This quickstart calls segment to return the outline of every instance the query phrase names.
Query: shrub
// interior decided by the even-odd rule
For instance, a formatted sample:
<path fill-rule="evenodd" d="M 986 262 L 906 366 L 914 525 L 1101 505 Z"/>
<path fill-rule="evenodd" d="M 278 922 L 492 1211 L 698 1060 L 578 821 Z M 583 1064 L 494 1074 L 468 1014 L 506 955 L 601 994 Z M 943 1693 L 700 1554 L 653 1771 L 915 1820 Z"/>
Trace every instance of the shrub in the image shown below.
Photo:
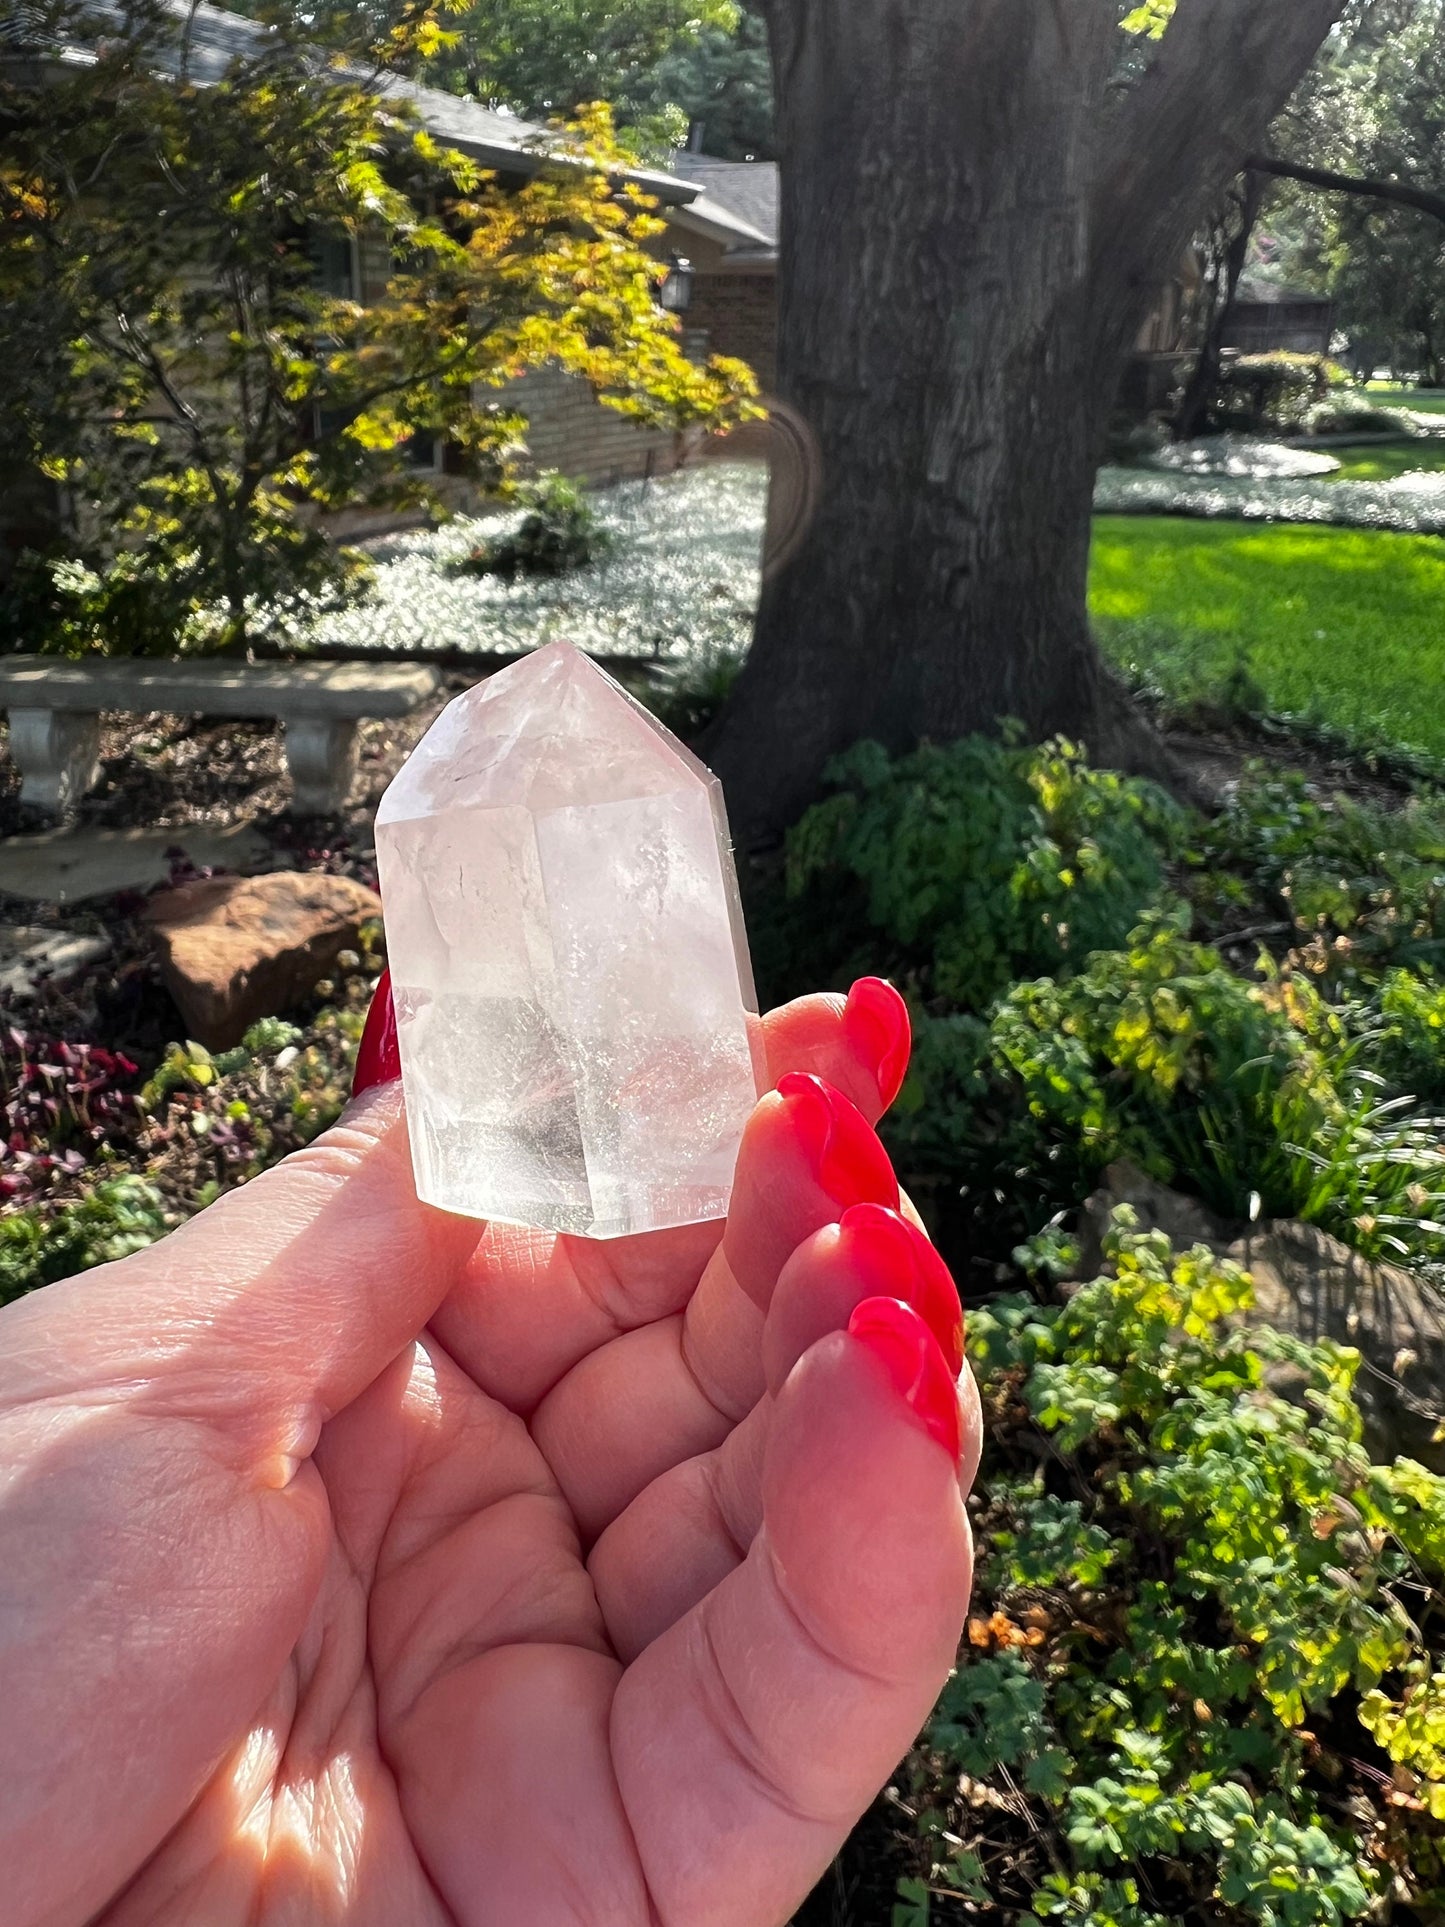
<path fill-rule="evenodd" d="M 1216 897 L 1220 879 L 1234 878 L 1242 895 L 1271 898 L 1291 921 L 1298 942 L 1314 941 L 1332 949 L 1335 968 L 1377 972 L 1387 962 L 1445 961 L 1445 797 L 1425 791 L 1399 809 L 1387 810 L 1341 796 L 1316 797 L 1303 775 L 1256 770 L 1249 772 L 1224 810 L 1201 829 L 1190 863 Z"/>
<path fill-rule="evenodd" d="M 1286 427 L 1303 425 L 1311 406 L 1326 399 L 1337 365 L 1324 356 L 1283 352 L 1241 355 L 1224 364 L 1220 378 L 1220 409 L 1227 422 L 1242 421 L 1247 427 L 1268 423 Z"/>
<path fill-rule="evenodd" d="M 516 529 L 476 548 L 457 565 L 466 572 L 514 577 L 518 575 L 560 575 L 589 565 L 607 554 L 612 539 L 581 486 L 558 473 L 550 471 L 517 491 L 527 511 Z"/>
<path fill-rule="evenodd" d="M 958 1667 L 906 1776 L 921 1874 L 906 1884 L 899 1919 L 964 1921 L 978 1904 L 1025 1923 L 1061 1918 L 1081 1927 L 1202 1927 L 1225 1918 L 1275 1927 L 1325 1927 L 1361 1916 L 1393 1879 L 1414 1900 L 1438 1878 L 1439 1816 L 1445 1813 L 1445 1765 L 1434 1738 L 1441 1687 L 1420 1624 L 1437 1609 L 1445 1539 L 1445 1482 L 1409 1461 L 1370 1465 L 1351 1391 L 1357 1356 L 1327 1342 L 1312 1345 L 1236 1323 L 1252 1299 L 1248 1278 L 1204 1249 L 1177 1254 L 1160 1235 L 1140 1237 L 1122 1212 L 1105 1246 L 1115 1273 L 1086 1284 L 1063 1306 L 1014 1296 L 970 1317 L 970 1352 L 982 1385 L 989 1436 L 975 1523 L 980 1556 L 973 1614 Z M 1299 1405 L 1268 1389 L 1275 1365 L 1304 1381 Z"/>
<path fill-rule="evenodd" d="M 1061 740 L 1030 748 L 974 737 L 894 759 L 877 743 L 862 743 L 829 768 L 836 793 L 808 811 L 787 838 L 787 881 L 803 943 L 809 926 L 827 928 L 832 966 L 883 968 L 908 977 L 924 999 L 938 997 L 959 1009 L 982 1014 L 1014 978 L 1055 968 L 1122 940 L 1163 884 L 1162 853 L 1179 834 L 1183 818 L 1163 794 L 1147 783 L 1088 767 L 1081 749 Z"/>
<path fill-rule="evenodd" d="M 1408 419 L 1402 412 L 1381 407 L 1359 396 L 1338 395 L 1309 408 L 1304 424 L 1310 434 L 1329 435 L 1392 433 L 1404 437 L 1414 432 Z"/>
<path fill-rule="evenodd" d="M 1227 1216 L 1292 1216 L 1317 1223 L 1371 1256 L 1445 1258 L 1439 1219 L 1445 1199 L 1444 1125 L 1412 1114 L 1406 1099 L 1387 1099 L 1368 1061 L 1371 1039 L 1323 999 L 1308 975 L 1290 970 L 1251 984 L 1228 969 L 1217 952 L 1186 939 L 1183 912 L 1144 924 L 1123 950 L 1097 953 L 1075 978 L 1020 984 L 1002 1001 L 991 1028 L 996 1067 L 1017 1082 L 1030 1113 L 1085 1172 L 1126 1156 L 1163 1182 L 1182 1184 Z"/>
<path fill-rule="evenodd" d="M 1386 972 L 1373 1007 L 1379 1018 L 1377 1065 L 1383 1077 L 1396 1090 L 1434 1104 L 1445 1100 L 1445 987 L 1437 978 L 1401 968 Z"/>

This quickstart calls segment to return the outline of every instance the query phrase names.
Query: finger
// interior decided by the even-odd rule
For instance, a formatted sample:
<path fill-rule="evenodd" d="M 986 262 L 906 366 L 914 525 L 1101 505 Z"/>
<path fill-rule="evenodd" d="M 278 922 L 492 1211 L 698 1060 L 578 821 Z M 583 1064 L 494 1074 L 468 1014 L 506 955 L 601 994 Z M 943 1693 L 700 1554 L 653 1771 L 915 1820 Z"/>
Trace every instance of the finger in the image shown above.
<path fill-rule="evenodd" d="M 799 1364 L 778 1401 L 764 1476 L 764 1526 L 743 1564 L 627 1669 L 613 1702 L 612 1747 L 619 1788 L 659 1917 L 694 1927 L 728 1927 L 788 1917 L 913 1739 L 948 1674 L 965 1613 L 971 1576 L 969 1536 L 958 1482 L 959 1408 L 938 1346 L 916 1314 L 892 1301 L 872 1299 L 854 1311 L 851 1331 L 822 1339 Z M 725 1858 L 730 1878 L 719 1883 L 714 1869 Z"/>
<path fill-rule="evenodd" d="M 442 1342 L 478 1385 L 525 1415 L 583 1357 L 627 1331 L 679 1312 L 687 1305 L 722 1235 L 722 1225 L 711 1223 L 609 1241 L 560 1236 L 511 1225 L 488 1225 L 458 1286 L 432 1322 Z M 803 997 L 761 1019 L 768 1074 L 774 1083 L 791 1071 L 809 1071 L 843 1092 L 872 1123 L 896 1094 L 908 1056 L 908 1011 L 896 990 L 877 979 L 863 979 L 844 998 L 821 994 Z"/>
<path fill-rule="evenodd" d="M 681 1316 L 636 1329 L 582 1358 L 534 1411 L 531 1427 L 588 1544 L 627 1503 L 668 1467 L 716 1446 L 762 1393 L 761 1309 L 787 1256 L 803 1238 L 862 1199 L 897 1205 L 897 1184 L 877 1136 L 850 1103 L 815 1077 L 790 1072 L 777 1091 L 762 1099 L 744 1131 L 727 1231 L 698 1288 L 698 1300 L 717 1311 L 700 1350 L 688 1348 Z M 739 1331 L 746 1350 L 733 1355 Z M 735 1306 L 743 1323 L 728 1319 Z"/>
<path fill-rule="evenodd" d="M 200 1416 L 231 1427 L 250 1449 L 260 1442 L 279 1486 L 310 1451 L 323 1421 L 355 1397 L 418 1333 L 459 1274 L 476 1241 L 476 1225 L 433 1210 L 416 1199 L 398 1082 L 369 1092 L 329 1131 L 144 1252 L 33 1294 L 6 1311 L 5 1363 L 0 1388 L 6 1398 L 29 1399 L 120 1385 L 132 1411 Z"/>
<path fill-rule="evenodd" d="M 601 1534 L 588 1562 L 613 1648 L 624 1658 L 635 1656 L 744 1558 L 761 1518 L 761 1466 L 772 1401 L 765 1398 L 720 1448 L 673 1467 L 648 1486 Z M 771 1387 L 779 1389 L 800 1356 L 828 1332 L 845 1328 L 857 1304 L 879 1294 L 908 1302 L 932 1329 L 951 1375 L 958 1376 L 963 1362 L 963 1322 L 957 1291 L 942 1259 L 922 1234 L 895 1212 L 863 1203 L 803 1242 L 784 1266 L 772 1298 L 761 1345 Z M 959 1389 L 965 1412 L 962 1482 L 966 1490 L 975 1476 L 982 1427 L 973 1375 L 964 1373 Z"/>

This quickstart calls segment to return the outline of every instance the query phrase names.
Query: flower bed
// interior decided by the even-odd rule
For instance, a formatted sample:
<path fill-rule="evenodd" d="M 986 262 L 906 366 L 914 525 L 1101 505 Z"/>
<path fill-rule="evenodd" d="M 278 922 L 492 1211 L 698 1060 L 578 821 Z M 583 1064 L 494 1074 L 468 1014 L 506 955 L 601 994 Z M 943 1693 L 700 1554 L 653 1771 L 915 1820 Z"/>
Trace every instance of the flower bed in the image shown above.
<path fill-rule="evenodd" d="M 379 540 L 369 546 L 376 573 L 372 595 L 358 606 L 318 616 L 304 637 L 310 645 L 343 654 L 444 651 L 462 656 L 518 652 L 562 637 L 600 655 L 683 660 L 746 646 L 757 598 L 767 477 L 758 464 L 711 464 L 647 483 L 623 484 L 595 496 L 596 513 L 608 540 L 608 555 L 590 567 L 550 576 L 477 574 L 459 567 L 483 544 L 515 530 L 523 510 L 456 519 L 439 528 Z"/>
<path fill-rule="evenodd" d="M 1107 466 L 1099 473 L 1094 506 L 1099 513 L 1153 515 L 1165 514 L 1212 518 L 1331 524 L 1338 526 L 1426 534 L 1445 534 L 1445 473 L 1421 470 L 1378 482 L 1299 477 L 1274 481 L 1255 474 L 1170 474 Z"/>

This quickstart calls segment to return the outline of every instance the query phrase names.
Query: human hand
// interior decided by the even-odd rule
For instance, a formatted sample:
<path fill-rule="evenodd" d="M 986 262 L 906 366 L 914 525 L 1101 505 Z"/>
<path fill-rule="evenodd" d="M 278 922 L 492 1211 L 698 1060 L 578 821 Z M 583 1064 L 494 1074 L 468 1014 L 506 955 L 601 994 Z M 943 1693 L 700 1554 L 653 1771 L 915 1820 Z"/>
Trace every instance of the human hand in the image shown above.
<path fill-rule="evenodd" d="M 0 1313 L 0 1905 L 10 1927 L 358 1923 L 410 1927 L 769 1927 L 788 1918 L 918 1730 L 949 1670 L 967 1602 L 971 1553 L 962 1499 L 978 1463 L 979 1409 L 969 1373 L 954 1392 L 961 1333 L 953 1287 L 922 1235 L 891 1214 L 898 1191 L 871 1124 L 898 1088 L 908 1040 L 901 999 L 871 979 L 848 998 L 809 997 L 763 1020 L 771 1076 L 785 1079 L 748 1124 L 729 1221 L 604 1243 L 449 1217 L 416 1202 L 397 1083 L 372 1089 L 325 1135 L 147 1252 L 37 1293 Z"/>

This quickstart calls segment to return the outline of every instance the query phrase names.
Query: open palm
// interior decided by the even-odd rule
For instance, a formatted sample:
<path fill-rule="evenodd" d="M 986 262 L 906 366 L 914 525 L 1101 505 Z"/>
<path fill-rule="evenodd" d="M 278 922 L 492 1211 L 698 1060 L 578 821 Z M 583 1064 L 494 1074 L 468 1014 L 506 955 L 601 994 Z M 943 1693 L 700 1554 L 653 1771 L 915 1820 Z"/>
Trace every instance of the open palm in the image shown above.
<path fill-rule="evenodd" d="M 602 1244 L 449 1218 L 416 1203 L 396 1085 L 374 1092 L 327 1136 L 149 1252 L 28 1298 L 0 1319 L 0 1865 L 14 1927 L 83 1923 L 505 1923 L 505 1927 L 768 1927 L 787 1918 L 913 1736 L 947 1672 L 968 1595 L 970 1548 L 961 1497 L 956 1298 L 925 1241 L 893 1215 L 898 1192 L 871 1125 L 900 1074 L 860 1005 L 814 997 L 765 1020 L 771 1072 L 785 1079 L 748 1126 L 729 1222 Z M 962 1486 L 977 1464 L 977 1407 L 964 1374 Z"/>

